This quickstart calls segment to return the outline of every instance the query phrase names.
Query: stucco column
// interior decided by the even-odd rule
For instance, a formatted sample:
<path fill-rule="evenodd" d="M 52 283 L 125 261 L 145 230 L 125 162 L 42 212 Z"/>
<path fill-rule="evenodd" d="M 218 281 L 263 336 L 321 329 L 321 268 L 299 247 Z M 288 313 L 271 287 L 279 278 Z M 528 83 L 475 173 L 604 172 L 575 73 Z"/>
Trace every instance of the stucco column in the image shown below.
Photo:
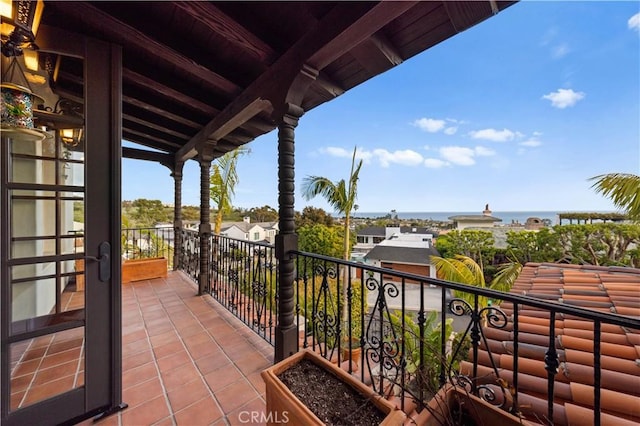
<path fill-rule="evenodd" d="M 180 261 L 182 257 L 182 187 L 182 182 L 184 161 L 178 161 L 174 166 L 171 175 L 174 180 L 174 213 L 173 234 L 174 249 L 173 262 L 173 270 L 177 270 L 181 268 Z"/>
<path fill-rule="evenodd" d="M 210 179 L 211 163 L 213 160 L 213 148 L 209 146 L 198 148 L 198 161 L 200 165 L 200 224 L 199 228 L 200 246 L 200 268 L 198 282 L 199 286 L 198 291 L 198 295 L 206 294 L 210 286 L 209 279 L 209 271 L 211 252 L 210 238 L 212 231 L 210 220 Z"/>
<path fill-rule="evenodd" d="M 296 250 L 298 246 L 294 220 L 295 189 L 294 180 L 294 143 L 295 135 L 294 130 L 303 111 L 300 107 L 288 104 L 284 116 L 279 120 L 278 143 L 278 163 L 279 219 L 279 233 L 276 237 L 276 254 L 278 261 L 279 280 L 278 297 L 278 321 L 275 333 L 275 361 L 277 362 L 289 356 L 297 351 L 298 332 L 294 317 L 295 310 L 294 297 L 294 260 L 289 253 L 292 250 Z"/>

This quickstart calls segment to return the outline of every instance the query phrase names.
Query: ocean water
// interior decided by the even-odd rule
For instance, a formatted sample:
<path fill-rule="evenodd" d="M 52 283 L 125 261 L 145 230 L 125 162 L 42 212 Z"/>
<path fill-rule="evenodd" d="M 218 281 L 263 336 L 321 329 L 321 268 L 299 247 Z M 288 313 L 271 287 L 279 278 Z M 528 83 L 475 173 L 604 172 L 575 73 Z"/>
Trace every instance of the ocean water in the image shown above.
<path fill-rule="evenodd" d="M 558 212 L 554 211 L 493 211 L 492 216 L 502 219 L 502 222 L 497 222 L 498 225 L 503 224 L 508 224 L 516 222 L 524 224 L 529 217 L 536 217 L 543 220 L 548 218 L 554 226 L 559 223 Z M 392 214 L 397 216 L 402 220 L 417 219 L 426 220 L 447 221 L 450 216 L 463 215 L 478 215 L 483 213 L 476 211 L 474 212 L 399 212 Z M 353 217 L 366 218 L 372 218 L 385 217 L 390 212 L 365 212 L 357 211 L 352 214 Z"/>

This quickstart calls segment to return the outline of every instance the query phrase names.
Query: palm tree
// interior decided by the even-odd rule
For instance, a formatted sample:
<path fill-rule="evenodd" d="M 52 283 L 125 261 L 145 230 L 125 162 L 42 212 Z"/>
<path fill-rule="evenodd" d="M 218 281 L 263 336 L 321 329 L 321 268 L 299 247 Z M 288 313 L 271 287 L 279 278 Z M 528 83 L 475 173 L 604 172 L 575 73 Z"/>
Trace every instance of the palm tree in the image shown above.
<path fill-rule="evenodd" d="M 213 166 L 213 170 L 210 179 L 211 184 L 210 189 L 210 196 L 217 208 L 214 231 L 214 234 L 220 234 L 223 215 L 231 211 L 232 206 L 231 201 L 235 193 L 235 188 L 239 181 L 237 173 L 237 162 L 240 156 L 250 153 L 250 149 L 246 147 L 242 146 L 232 151 L 228 152 L 224 155 L 218 158 L 216 162 Z"/>
<path fill-rule="evenodd" d="M 343 257 L 345 260 L 349 260 L 350 252 L 350 218 L 353 210 L 357 210 L 358 206 L 355 204 L 357 196 L 357 185 L 362 164 L 362 160 L 359 160 L 356 165 L 356 148 L 354 148 L 349 178 L 348 183 L 343 179 L 335 183 L 327 178 L 319 176 L 308 176 L 304 178 L 302 189 L 303 196 L 307 201 L 318 195 L 323 196 L 336 212 L 344 214 L 344 234 Z"/>
<path fill-rule="evenodd" d="M 316 176 L 307 176 L 303 181 L 302 191 L 304 199 L 309 200 L 318 195 L 322 195 L 333 208 L 339 213 L 344 214 L 344 231 L 343 254 L 344 260 L 349 260 L 350 254 L 350 219 L 352 210 L 357 210 L 358 206 L 355 204 L 357 196 L 357 185 L 359 177 L 359 173 L 363 162 L 359 160 L 356 165 L 356 147 L 354 147 L 350 173 L 348 183 L 343 179 L 335 183 L 324 177 Z M 348 285 L 341 285 L 342 324 L 346 325 L 342 327 L 343 332 L 347 333 L 348 311 L 347 300 Z"/>
<path fill-rule="evenodd" d="M 509 291 L 519 274 L 522 268 L 521 264 L 517 262 L 510 262 L 501 266 L 499 271 L 488 285 L 485 281 L 483 269 L 479 264 L 469 257 L 461 255 L 457 255 L 453 258 L 445 258 L 437 256 L 431 256 L 431 261 L 435 265 L 438 278 L 459 283 L 482 288 L 487 288 L 500 291 Z M 455 297 L 463 299 L 473 307 L 474 305 L 474 295 L 467 292 L 455 291 Z M 478 309 L 481 309 L 489 305 L 489 299 L 483 296 L 478 296 Z"/>
<path fill-rule="evenodd" d="M 588 180 L 596 182 L 592 186 L 597 193 L 601 193 L 605 196 L 611 199 L 616 207 L 625 210 L 630 219 L 637 221 L 640 220 L 640 176 L 627 173 L 610 173 L 593 177 Z"/>

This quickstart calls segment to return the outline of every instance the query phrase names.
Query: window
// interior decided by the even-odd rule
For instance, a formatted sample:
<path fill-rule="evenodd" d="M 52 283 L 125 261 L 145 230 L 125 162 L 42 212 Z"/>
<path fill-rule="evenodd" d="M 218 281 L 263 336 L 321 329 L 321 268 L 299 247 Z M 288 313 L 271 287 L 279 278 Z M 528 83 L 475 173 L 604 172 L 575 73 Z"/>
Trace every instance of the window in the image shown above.
<path fill-rule="evenodd" d="M 373 242 L 374 244 L 378 244 L 379 243 L 385 239 L 384 237 L 373 237 Z"/>
<path fill-rule="evenodd" d="M 254 232 L 254 241 L 256 241 L 260 239 L 260 233 L 258 232 Z"/>

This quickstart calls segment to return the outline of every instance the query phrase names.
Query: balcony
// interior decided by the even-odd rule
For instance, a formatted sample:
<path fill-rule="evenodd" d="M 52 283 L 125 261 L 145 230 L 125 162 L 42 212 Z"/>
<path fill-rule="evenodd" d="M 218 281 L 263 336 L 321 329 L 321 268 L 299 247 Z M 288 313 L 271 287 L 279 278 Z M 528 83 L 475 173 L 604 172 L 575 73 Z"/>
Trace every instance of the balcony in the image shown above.
<path fill-rule="evenodd" d="M 419 425 L 431 397 L 445 383 L 452 383 L 531 423 L 564 425 L 582 422 L 598 424 L 640 422 L 637 355 L 640 338 L 638 295 L 640 270 L 569 265 L 531 264 L 525 267 L 510 293 L 501 293 L 301 252 L 292 251 L 295 272 L 292 316 L 297 333 L 295 349 L 310 348 L 344 369 L 394 403 Z M 180 270 L 169 272 L 167 277 L 122 284 L 122 377 L 123 399 L 130 407 L 100 422 L 106 424 L 245 424 L 250 416 L 266 412 L 265 397 L 260 371 L 274 362 L 279 309 L 287 305 L 278 302 L 278 262 L 272 245 L 212 236 L 208 293 L 198 297 L 199 263 L 198 233 L 184 229 L 180 237 L 182 254 L 175 257 Z M 82 329 L 73 329 L 47 337 L 28 340 L 12 351 L 11 408 L 16 409 L 84 384 L 84 341 Z M 142 251 L 127 243 L 131 257 L 173 255 L 173 238 L 167 231 L 148 239 L 151 230 L 123 230 L 124 241 L 145 241 Z M 72 284 L 61 297 L 66 310 L 81 307 L 82 296 Z"/>

